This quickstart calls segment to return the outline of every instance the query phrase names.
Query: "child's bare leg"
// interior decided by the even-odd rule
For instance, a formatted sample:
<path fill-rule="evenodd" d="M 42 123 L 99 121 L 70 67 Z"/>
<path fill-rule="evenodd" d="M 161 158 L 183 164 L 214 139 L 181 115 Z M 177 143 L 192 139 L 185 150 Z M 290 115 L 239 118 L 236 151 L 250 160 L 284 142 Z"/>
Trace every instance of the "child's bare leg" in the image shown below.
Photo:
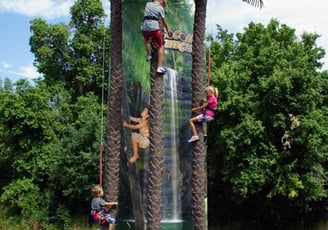
<path fill-rule="evenodd" d="M 163 56 L 164 46 L 160 46 L 162 47 L 159 47 L 158 52 L 158 67 L 162 67 L 163 65 Z"/>
<path fill-rule="evenodd" d="M 190 119 L 189 122 L 191 128 L 192 136 L 197 136 L 197 133 L 196 128 L 194 122 L 199 120 L 198 119 L 197 117 L 194 117 Z"/>
<path fill-rule="evenodd" d="M 147 56 L 148 55 L 150 55 L 150 44 L 149 40 L 144 40 L 144 42 Z"/>
<path fill-rule="evenodd" d="M 114 224 L 109 224 L 108 229 L 109 230 L 114 230 Z"/>
<path fill-rule="evenodd" d="M 133 152 L 134 154 L 129 160 L 130 163 L 134 163 L 139 157 L 138 150 L 138 143 L 134 135 L 132 135 Z"/>

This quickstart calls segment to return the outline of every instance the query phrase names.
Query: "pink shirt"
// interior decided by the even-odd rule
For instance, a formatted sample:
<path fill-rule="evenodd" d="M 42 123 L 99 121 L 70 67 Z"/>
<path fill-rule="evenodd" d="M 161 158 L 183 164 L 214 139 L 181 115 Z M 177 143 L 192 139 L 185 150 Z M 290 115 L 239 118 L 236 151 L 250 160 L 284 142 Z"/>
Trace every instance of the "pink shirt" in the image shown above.
<path fill-rule="evenodd" d="M 207 100 L 208 106 L 206 107 L 211 109 L 206 109 L 205 114 L 206 115 L 212 117 L 214 117 L 215 113 L 214 111 L 217 109 L 217 98 L 214 96 L 210 96 Z"/>

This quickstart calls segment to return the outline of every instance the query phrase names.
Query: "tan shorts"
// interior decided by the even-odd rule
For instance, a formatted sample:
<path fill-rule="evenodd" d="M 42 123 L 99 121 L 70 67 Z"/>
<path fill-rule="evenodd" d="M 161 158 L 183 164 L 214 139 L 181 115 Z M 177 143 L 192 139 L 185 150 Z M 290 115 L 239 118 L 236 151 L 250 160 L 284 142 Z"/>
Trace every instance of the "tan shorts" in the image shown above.
<path fill-rule="evenodd" d="M 139 133 L 137 133 L 133 132 L 132 134 L 135 139 L 139 145 L 139 148 L 148 148 L 149 146 L 149 138 L 144 136 Z"/>

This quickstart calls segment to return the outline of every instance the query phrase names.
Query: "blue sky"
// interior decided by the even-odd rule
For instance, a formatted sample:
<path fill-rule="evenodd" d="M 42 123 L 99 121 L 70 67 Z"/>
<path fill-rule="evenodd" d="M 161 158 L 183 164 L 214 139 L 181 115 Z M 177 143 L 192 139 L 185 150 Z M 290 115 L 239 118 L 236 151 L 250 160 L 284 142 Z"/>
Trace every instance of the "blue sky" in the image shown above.
<path fill-rule="evenodd" d="M 292 28 L 296 29 L 296 34 L 300 34 L 303 32 L 314 32 L 322 36 L 317 41 L 317 45 L 323 47 L 328 53 L 328 22 L 326 0 L 317 0 L 313 1 L 299 0 L 264 0 L 265 7 L 261 9 L 255 8 L 239 0 L 208 0 L 206 24 L 207 33 L 216 34 L 216 25 L 219 24 L 231 33 L 242 32 L 249 22 L 261 23 L 265 25 L 273 18 L 277 19 L 280 23 L 285 24 Z M 35 18 L 39 17 L 51 23 L 63 22 L 66 23 L 70 20 L 69 8 L 74 4 L 75 0 L 0 0 L 0 79 L 7 77 L 14 81 L 20 78 L 33 78 L 40 76 L 33 65 L 34 55 L 30 52 L 29 41 L 31 34 L 29 30 L 31 20 Z M 109 0 L 102 0 L 105 11 L 109 16 Z M 328 60 L 327 56 L 322 60 L 325 64 L 324 69 L 328 69 Z M 167 0 L 169 6 L 172 0 Z"/>
<path fill-rule="evenodd" d="M 76 2 L 72 0 L 0 0 L 0 77 L 2 80 L 7 77 L 14 82 L 21 78 L 25 78 L 32 79 L 41 76 L 33 65 L 34 55 L 30 52 L 29 39 L 31 35 L 30 28 L 30 21 L 36 18 L 41 18 L 52 24 L 61 22 L 68 23 L 70 19 L 69 9 Z M 110 1 L 102 0 L 105 11 L 109 16 Z"/>

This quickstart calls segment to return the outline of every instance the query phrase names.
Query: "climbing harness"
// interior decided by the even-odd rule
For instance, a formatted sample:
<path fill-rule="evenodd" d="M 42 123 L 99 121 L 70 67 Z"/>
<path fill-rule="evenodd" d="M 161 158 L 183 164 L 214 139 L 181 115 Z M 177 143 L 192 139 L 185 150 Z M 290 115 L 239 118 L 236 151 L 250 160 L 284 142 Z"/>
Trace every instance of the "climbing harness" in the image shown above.
<path fill-rule="evenodd" d="M 105 224 L 106 223 L 106 219 L 105 218 L 101 219 L 99 217 L 100 212 L 104 212 L 102 211 L 98 212 L 95 210 L 91 210 L 90 214 L 94 221 L 101 225 Z"/>

